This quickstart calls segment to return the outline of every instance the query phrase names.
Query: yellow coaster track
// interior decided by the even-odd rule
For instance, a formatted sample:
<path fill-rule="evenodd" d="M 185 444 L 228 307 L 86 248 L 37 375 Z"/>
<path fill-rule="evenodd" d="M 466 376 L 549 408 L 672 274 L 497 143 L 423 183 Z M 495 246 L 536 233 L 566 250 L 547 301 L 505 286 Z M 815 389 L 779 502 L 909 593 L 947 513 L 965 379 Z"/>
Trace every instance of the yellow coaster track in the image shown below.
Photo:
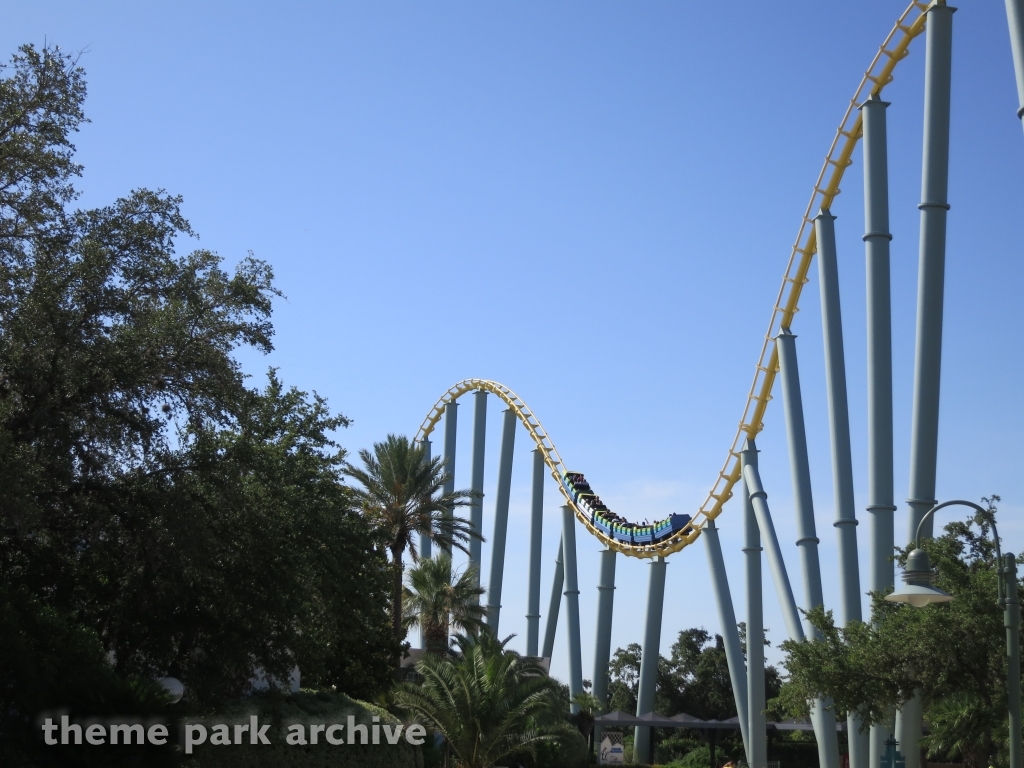
<path fill-rule="evenodd" d="M 427 439 L 443 415 L 446 404 L 455 400 L 470 391 L 483 390 L 499 397 L 513 412 L 526 429 L 534 443 L 540 451 L 568 506 L 572 508 L 577 518 L 589 532 L 610 548 L 634 557 L 647 558 L 677 551 L 688 543 L 681 534 L 653 544 L 628 544 L 608 536 L 593 525 L 589 517 L 571 498 L 562 482 L 562 477 L 566 468 L 555 446 L 537 417 L 524 401 L 509 388 L 497 382 L 481 379 L 467 379 L 451 387 L 435 404 L 421 425 L 416 436 L 417 442 Z M 695 532 L 690 535 L 690 540 L 696 536 Z"/>
<path fill-rule="evenodd" d="M 840 192 L 839 185 L 862 133 L 862 119 L 858 106 L 870 96 L 879 95 L 892 80 L 896 65 L 909 54 L 909 43 L 924 31 L 927 11 L 931 4 L 914 1 L 902 14 L 876 54 L 852 98 L 827 154 L 801 222 L 766 333 L 741 421 L 725 462 L 710 492 L 692 520 L 690 534 L 680 533 L 655 544 L 631 545 L 612 538 L 597 529 L 571 499 L 561 481 L 565 467 L 553 443 L 537 418 L 521 398 L 502 384 L 484 379 L 467 379 L 450 388 L 438 401 L 420 426 L 416 439 L 423 440 L 428 437 L 443 414 L 445 404 L 472 390 L 485 390 L 501 398 L 515 413 L 541 452 L 566 501 L 589 532 L 610 548 L 632 557 L 647 558 L 675 553 L 696 540 L 707 521 L 718 517 L 740 477 L 739 453 L 746 439 L 755 437 L 763 428 L 763 421 L 778 369 L 778 361 L 774 338 L 782 328 L 789 328 L 799 308 L 799 301 L 816 248 L 813 217 L 819 209 L 829 209 Z"/>
<path fill-rule="evenodd" d="M 827 154 L 803 217 L 773 310 L 741 421 L 725 462 L 712 489 L 694 517 L 693 523 L 698 532 L 708 520 L 716 518 L 732 495 L 732 489 L 741 476 L 739 453 L 746 439 L 755 437 L 763 428 L 763 421 L 778 369 L 778 358 L 773 338 L 784 328 L 789 328 L 798 309 L 799 301 L 816 247 L 813 217 L 819 209 L 829 209 L 841 190 L 839 186 L 846 169 L 852 164 L 852 154 L 862 134 L 862 120 L 859 107 L 869 96 L 881 94 L 886 85 L 892 82 L 896 65 L 909 54 L 909 43 L 924 31 L 927 10 L 932 4 L 914 1 L 910 4 L 900 17 L 876 54 L 852 98 Z"/>

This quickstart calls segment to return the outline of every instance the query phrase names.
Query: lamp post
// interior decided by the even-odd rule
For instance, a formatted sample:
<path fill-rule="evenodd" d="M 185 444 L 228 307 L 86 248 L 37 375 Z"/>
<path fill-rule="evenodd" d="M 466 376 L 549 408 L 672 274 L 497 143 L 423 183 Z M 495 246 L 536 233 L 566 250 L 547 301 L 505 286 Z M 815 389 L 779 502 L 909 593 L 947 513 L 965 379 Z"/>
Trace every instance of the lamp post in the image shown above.
<path fill-rule="evenodd" d="M 1008 666 L 1008 691 L 1010 768 L 1022 768 L 1021 692 L 1020 645 L 1019 633 L 1020 623 L 1020 605 L 1018 600 L 1015 556 L 1011 553 L 1002 556 L 999 538 L 994 518 L 989 511 L 974 503 L 961 500 L 952 500 L 934 506 L 922 517 L 917 529 L 915 548 L 909 553 L 903 575 L 905 586 L 885 597 L 886 601 L 908 603 L 916 607 L 953 600 L 952 596 L 932 585 L 936 574 L 932 571 L 928 554 L 920 548 L 921 528 L 925 521 L 941 508 L 954 505 L 967 506 L 981 513 L 987 518 L 992 526 L 997 558 L 997 574 L 998 603 L 1004 610 L 1004 624 L 1006 631 Z"/>

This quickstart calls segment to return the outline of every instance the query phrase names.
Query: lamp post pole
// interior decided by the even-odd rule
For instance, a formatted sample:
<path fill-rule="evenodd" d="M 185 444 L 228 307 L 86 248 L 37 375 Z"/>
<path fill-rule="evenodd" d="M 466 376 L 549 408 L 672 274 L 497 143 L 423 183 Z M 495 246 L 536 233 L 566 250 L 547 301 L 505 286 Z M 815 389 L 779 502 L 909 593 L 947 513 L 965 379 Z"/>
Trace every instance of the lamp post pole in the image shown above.
<path fill-rule="evenodd" d="M 1010 768 L 1021 768 L 1022 758 L 1021 684 L 1020 629 L 1020 607 L 1017 589 L 1017 571 L 1015 557 L 1012 553 L 1007 553 L 1001 565 L 1001 573 L 1005 585 L 1004 610 L 1004 623 L 1007 635 L 1008 675 L 1009 737 Z"/>
<path fill-rule="evenodd" d="M 1017 590 L 1017 571 L 1015 557 L 1012 553 L 1002 555 L 998 533 L 993 516 L 988 511 L 975 503 L 961 500 L 952 500 L 933 506 L 921 519 L 917 527 L 915 549 L 909 554 L 903 578 L 907 585 L 902 591 L 896 590 L 885 599 L 891 602 L 907 602 L 919 607 L 935 602 L 947 602 L 953 597 L 930 585 L 934 577 L 927 553 L 919 548 L 922 525 L 939 509 L 955 505 L 968 506 L 987 518 L 992 527 L 992 534 L 996 549 L 998 581 L 998 604 L 1003 608 L 1007 642 L 1009 733 L 1009 768 L 1022 768 L 1021 669 L 1020 644 L 1020 605 Z"/>

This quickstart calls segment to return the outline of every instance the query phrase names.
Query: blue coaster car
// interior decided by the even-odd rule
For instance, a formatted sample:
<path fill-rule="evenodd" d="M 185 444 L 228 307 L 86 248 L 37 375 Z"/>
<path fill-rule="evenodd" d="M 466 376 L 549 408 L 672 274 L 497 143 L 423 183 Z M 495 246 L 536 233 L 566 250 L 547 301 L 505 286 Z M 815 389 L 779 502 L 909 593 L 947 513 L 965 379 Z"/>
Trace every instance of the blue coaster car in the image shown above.
<path fill-rule="evenodd" d="M 684 514 L 673 514 L 668 518 L 647 526 L 640 526 L 618 519 L 594 492 L 582 473 L 565 471 L 562 476 L 561 481 L 570 498 L 583 514 L 587 515 L 594 526 L 604 534 L 625 544 L 640 545 L 656 543 L 688 529 L 692 517 Z"/>

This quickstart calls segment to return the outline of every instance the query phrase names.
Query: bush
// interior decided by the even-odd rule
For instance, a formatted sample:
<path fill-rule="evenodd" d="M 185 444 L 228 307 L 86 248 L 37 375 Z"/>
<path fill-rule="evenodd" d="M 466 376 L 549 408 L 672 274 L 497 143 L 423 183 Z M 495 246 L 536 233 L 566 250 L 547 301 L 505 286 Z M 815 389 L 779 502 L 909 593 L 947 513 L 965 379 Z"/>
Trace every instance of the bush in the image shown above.
<path fill-rule="evenodd" d="M 710 765 L 710 747 L 707 745 L 702 745 L 693 749 L 680 759 L 673 761 L 672 765 L 682 766 L 684 768 L 708 768 Z"/>
<path fill-rule="evenodd" d="M 579 733 L 568 732 L 559 734 L 554 740 L 542 742 L 536 745 L 536 755 L 532 764 L 536 768 L 585 768 L 589 761 L 589 751 L 586 739 Z M 509 759 L 502 762 L 512 765 L 517 763 L 516 759 Z M 528 765 L 527 759 L 519 760 Z"/>
<path fill-rule="evenodd" d="M 26 590 L 8 590 L 0 587 L 0 764 L 6 768 L 42 768 L 67 765 L 116 767 L 145 765 L 152 768 L 178 763 L 172 748 L 149 745 L 85 746 L 44 745 L 40 727 L 45 716 L 58 723 L 64 714 L 77 724 L 88 718 L 114 717 L 169 720 L 173 711 L 161 686 L 149 680 L 128 678 L 115 672 L 105 659 L 100 639 L 95 631 L 76 622 L 72 617 L 44 604 Z"/>

